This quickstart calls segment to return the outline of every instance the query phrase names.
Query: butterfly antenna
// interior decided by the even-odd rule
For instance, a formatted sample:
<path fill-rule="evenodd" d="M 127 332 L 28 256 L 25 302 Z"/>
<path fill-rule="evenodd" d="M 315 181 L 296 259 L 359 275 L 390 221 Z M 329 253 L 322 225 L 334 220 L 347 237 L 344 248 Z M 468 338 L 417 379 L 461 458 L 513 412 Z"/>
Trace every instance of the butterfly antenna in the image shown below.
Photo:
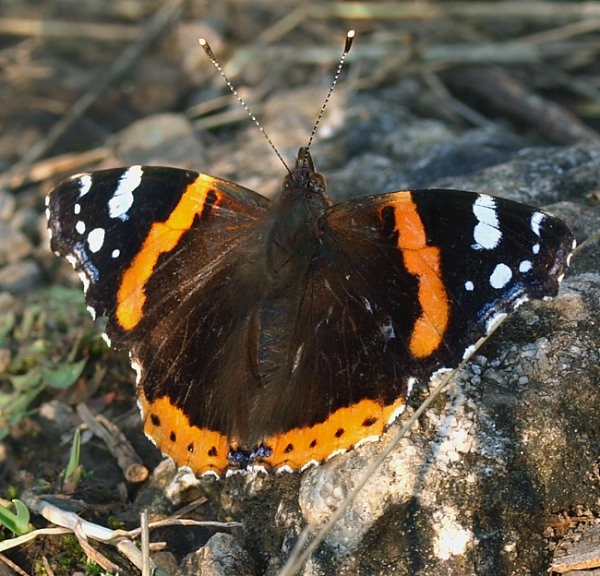
<path fill-rule="evenodd" d="M 200 37 L 199 43 L 212 63 L 225 81 L 227 86 L 231 92 L 237 99 L 250 118 L 258 128 L 263 135 L 274 152 L 289 173 L 291 174 L 290 170 L 283 158 L 267 134 L 259 121 L 249 108 L 247 104 L 235 88 L 223 70 L 206 39 Z"/>
<path fill-rule="evenodd" d="M 344 49 L 341 57 L 339 61 L 337 69 L 323 104 L 317 118 L 310 135 L 306 150 L 309 150 L 325 111 L 334 89 L 335 88 L 342 70 L 347 56 L 351 48 L 355 34 L 355 30 L 349 30 L 346 36 Z"/>

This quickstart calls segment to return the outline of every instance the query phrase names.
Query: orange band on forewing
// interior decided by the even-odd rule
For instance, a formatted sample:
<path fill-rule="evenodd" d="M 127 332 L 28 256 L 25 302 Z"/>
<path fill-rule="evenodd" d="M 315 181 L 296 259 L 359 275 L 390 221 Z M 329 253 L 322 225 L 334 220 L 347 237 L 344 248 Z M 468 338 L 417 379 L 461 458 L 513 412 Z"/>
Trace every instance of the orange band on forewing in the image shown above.
<path fill-rule="evenodd" d="M 126 330 L 131 330 L 138 324 L 142 317 L 146 297 L 144 285 L 153 272 L 160 255 L 173 250 L 185 232 L 189 230 L 193 223 L 195 216 L 203 211 L 208 193 L 213 189 L 217 194 L 217 204 L 220 197 L 217 192 L 214 179 L 205 175 L 199 175 L 197 179 L 187 187 L 179 202 L 170 215 L 166 222 L 160 222 L 152 225 L 140 251 L 123 275 L 118 293 L 116 317 L 121 327 Z"/>
<path fill-rule="evenodd" d="M 411 353 L 417 358 L 429 356 L 437 349 L 441 342 L 448 323 L 449 315 L 449 307 L 447 294 L 441 277 L 440 248 L 427 245 L 425 229 L 414 202 L 411 201 L 394 205 L 395 226 L 398 233 L 398 248 L 402 251 L 407 271 L 418 278 L 419 282 L 418 297 L 422 312 L 414 325 L 410 343 Z"/>

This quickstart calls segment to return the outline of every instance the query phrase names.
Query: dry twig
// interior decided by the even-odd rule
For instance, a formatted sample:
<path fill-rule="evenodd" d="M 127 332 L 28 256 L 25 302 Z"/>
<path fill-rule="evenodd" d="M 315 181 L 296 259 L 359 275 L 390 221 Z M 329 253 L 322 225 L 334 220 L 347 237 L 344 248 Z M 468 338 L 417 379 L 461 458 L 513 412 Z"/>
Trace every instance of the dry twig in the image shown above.
<path fill-rule="evenodd" d="M 94 416 L 84 403 L 77 404 L 77 413 L 90 430 L 104 442 L 110 452 L 115 458 L 127 481 L 134 483 L 139 483 L 145 481 L 148 476 L 148 470 L 143 464 L 141 459 L 120 429 L 101 415 Z"/>

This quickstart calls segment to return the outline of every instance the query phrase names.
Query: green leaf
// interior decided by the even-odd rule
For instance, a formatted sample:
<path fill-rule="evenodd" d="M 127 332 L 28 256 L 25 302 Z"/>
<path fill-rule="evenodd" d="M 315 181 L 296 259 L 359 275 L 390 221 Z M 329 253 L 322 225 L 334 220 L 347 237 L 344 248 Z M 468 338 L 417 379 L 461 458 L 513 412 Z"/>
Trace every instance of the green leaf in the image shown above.
<path fill-rule="evenodd" d="M 46 383 L 55 388 L 61 389 L 65 389 L 73 385 L 81 375 L 88 359 L 83 359 L 77 362 L 69 364 L 61 364 L 55 369 L 42 368 L 41 373 L 43 378 Z"/>
<path fill-rule="evenodd" d="M 70 458 L 66 469 L 64 475 L 63 490 L 67 492 L 73 492 L 76 488 L 80 481 L 84 470 L 80 464 L 80 447 L 81 443 L 80 436 L 80 430 L 76 428 L 70 453 Z"/>
<path fill-rule="evenodd" d="M 24 374 L 9 375 L 8 379 L 16 391 L 21 391 L 26 392 L 26 391 L 36 387 L 42 382 L 42 376 L 39 370 L 32 369 Z"/>
<path fill-rule="evenodd" d="M 15 498 L 13 502 L 15 509 L 14 513 L 7 508 L 0 506 L 0 522 L 15 534 L 15 535 L 20 536 L 29 532 L 30 530 L 30 514 L 27 508 L 23 502 Z"/>
<path fill-rule="evenodd" d="M 43 384 L 29 389 L 9 394 L 4 394 L 0 395 L 0 441 L 9 434 L 11 427 L 19 422 L 29 413 L 28 408 L 29 406 L 37 396 L 44 388 Z"/>

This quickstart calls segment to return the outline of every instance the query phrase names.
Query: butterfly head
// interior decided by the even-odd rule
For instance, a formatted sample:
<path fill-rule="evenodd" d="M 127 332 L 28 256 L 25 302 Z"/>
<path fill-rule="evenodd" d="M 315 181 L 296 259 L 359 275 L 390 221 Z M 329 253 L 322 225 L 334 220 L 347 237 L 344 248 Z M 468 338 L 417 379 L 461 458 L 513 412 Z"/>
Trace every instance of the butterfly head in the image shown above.
<path fill-rule="evenodd" d="M 283 184 L 284 195 L 290 195 L 295 196 L 300 195 L 316 195 L 324 197 L 326 189 L 326 183 L 323 175 L 315 171 L 314 163 L 308 148 L 302 146 L 299 150 L 295 165 L 285 178 Z"/>

